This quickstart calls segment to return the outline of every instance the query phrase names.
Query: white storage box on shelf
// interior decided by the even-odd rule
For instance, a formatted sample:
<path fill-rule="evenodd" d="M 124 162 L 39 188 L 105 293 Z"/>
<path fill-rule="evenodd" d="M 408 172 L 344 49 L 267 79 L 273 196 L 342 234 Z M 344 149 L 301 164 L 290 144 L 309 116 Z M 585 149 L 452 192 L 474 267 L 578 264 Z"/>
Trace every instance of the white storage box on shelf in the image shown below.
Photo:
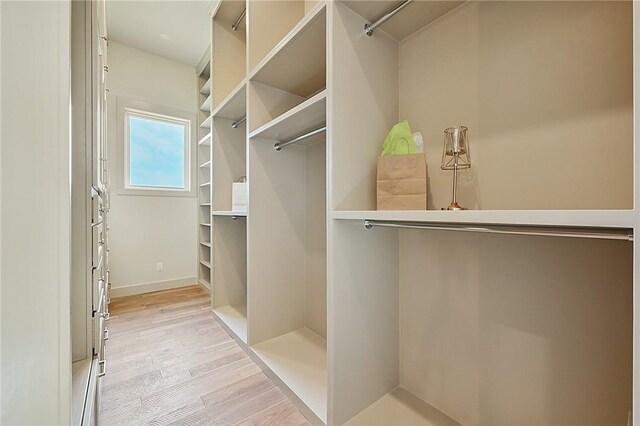
<path fill-rule="evenodd" d="M 247 212 L 248 186 L 247 182 L 233 182 L 232 185 L 232 211 L 237 212 Z"/>

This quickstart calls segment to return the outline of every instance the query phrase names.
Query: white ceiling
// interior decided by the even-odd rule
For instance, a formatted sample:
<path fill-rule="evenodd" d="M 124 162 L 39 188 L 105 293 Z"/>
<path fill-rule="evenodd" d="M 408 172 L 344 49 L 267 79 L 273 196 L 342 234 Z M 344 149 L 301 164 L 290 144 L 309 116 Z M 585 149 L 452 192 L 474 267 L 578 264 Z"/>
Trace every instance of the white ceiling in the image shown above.
<path fill-rule="evenodd" d="M 122 0 L 107 0 L 107 30 L 109 39 L 161 56 L 189 65 L 196 66 L 210 43 L 209 22 L 209 0 L 198 1 L 188 0 L 173 1 L 157 0 L 136 1 Z"/>

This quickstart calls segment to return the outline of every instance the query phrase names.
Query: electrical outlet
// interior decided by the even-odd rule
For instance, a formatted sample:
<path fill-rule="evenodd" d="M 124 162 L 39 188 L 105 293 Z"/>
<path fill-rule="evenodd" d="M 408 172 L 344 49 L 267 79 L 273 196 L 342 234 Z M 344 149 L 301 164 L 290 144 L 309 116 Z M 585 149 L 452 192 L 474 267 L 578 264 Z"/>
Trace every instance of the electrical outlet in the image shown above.
<path fill-rule="evenodd" d="M 162 262 L 158 262 L 160 263 L 157 263 L 156 268 L 157 271 L 164 271 L 164 264 Z"/>

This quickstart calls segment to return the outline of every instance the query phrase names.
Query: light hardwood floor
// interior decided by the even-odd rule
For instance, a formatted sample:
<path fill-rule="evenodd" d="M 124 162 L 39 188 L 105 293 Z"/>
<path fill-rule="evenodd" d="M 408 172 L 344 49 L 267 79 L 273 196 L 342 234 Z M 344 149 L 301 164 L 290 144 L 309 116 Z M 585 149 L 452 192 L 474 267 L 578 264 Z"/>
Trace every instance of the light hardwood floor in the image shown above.
<path fill-rule="evenodd" d="M 111 317 L 108 323 L 109 333 L 106 350 L 107 373 L 102 380 L 101 404 L 99 421 L 100 425 L 177 424 L 191 425 L 200 424 L 232 425 L 239 424 L 268 425 L 305 425 L 310 424 L 288 399 L 261 371 L 235 342 L 212 318 L 209 295 L 198 286 L 183 288 L 112 299 L 110 307 Z"/>

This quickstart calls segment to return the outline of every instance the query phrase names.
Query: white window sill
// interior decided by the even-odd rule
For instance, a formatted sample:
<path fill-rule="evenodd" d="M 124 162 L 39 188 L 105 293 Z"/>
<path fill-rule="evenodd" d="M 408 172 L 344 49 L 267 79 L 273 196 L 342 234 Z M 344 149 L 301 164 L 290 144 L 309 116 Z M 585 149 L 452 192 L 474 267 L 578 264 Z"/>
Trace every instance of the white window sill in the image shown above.
<path fill-rule="evenodd" d="M 120 188 L 115 191 L 116 195 L 133 196 L 144 196 L 167 197 L 172 197 L 195 198 L 196 196 L 196 190 L 182 190 L 160 189 L 140 189 L 124 188 Z"/>

